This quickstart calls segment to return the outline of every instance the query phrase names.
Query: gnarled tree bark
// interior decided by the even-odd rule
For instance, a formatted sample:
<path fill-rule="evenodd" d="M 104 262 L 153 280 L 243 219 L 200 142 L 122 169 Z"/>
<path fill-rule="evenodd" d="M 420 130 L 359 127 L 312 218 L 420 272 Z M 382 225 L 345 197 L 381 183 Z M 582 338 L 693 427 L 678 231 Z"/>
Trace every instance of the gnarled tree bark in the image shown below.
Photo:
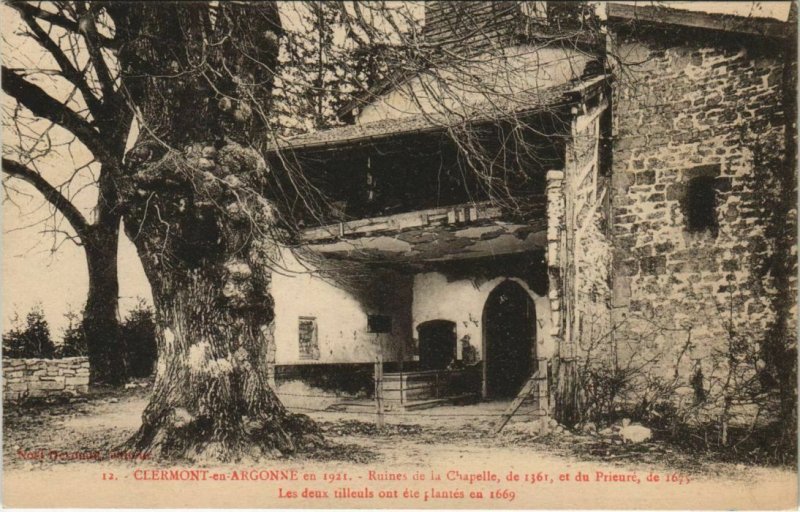
<path fill-rule="evenodd" d="M 129 4 L 116 8 L 116 25 L 137 28 L 139 35 L 119 51 L 124 80 L 144 124 L 138 141 L 128 155 L 124 175 L 120 180 L 126 230 L 137 249 L 152 289 L 156 313 L 159 358 L 153 396 L 144 413 L 142 427 L 129 443 L 130 448 L 168 458 L 227 459 L 312 449 L 323 442 L 317 427 L 307 416 L 289 414 L 268 384 L 267 349 L 272 342 L 273 306 L 270 294 L 271 263 L 275 261 L 279 232 L 272 207 L 261 195 L 268 169 L 258 147 L 265 128 L 259 112 L 267 103 L 277 58 L 280 22 L 274 2 L 222 3 L 217 7 L 197 3 Z"/>

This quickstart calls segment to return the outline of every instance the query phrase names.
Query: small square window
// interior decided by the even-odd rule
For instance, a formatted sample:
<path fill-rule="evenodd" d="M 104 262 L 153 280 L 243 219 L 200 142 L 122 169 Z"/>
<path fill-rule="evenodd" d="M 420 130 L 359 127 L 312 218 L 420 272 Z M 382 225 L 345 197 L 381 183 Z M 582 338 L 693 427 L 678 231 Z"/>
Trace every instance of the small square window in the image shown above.
<path fill-rule="evenodd" d="M 318 337 L 317 323 L 315 317 L 299 317 L 299 359 L 304 360 L 318 360 L 320 356 Z"/>
<path fill-rule="evenodd" d="M 686 218 L 686 231 L 697 233 L 706 232 L 716 236 L 718 232 L 717 207 L 717 191 L 715 185 L 715 176 L 698 176 L 689 180 L 687 186 L 683 204 L 684 213 Z"/>

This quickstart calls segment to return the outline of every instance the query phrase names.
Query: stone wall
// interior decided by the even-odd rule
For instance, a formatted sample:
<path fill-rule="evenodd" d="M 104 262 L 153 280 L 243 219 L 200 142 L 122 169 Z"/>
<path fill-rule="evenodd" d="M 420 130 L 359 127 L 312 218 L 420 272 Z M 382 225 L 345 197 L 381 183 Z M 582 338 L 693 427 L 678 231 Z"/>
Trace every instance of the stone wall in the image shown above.
<path fill-rule="evenodd" d="M 32 397 L 42 397 L 68 395 L 80 395 L 88 392 L 90 371 L 88 357 L 73 357 L 60 359 L 10 359 L 4 358 L 2 362 L 3 372 L 3 392 L 4 400 L 17 400 Z"/>
<path fill-rule="evenodd" d="M 793 276 L 776 283 L 777 260 L 797 257 L 780 249 L 781 224 L 796 222 L 796 208 L 793 204 L 793 172 L 787 160 L 783 42 L 761 38 L 733 37 L 707 31 L 664 32 L 646 27 L 634 33 L 612 31 L 614 53 L 624 61 L 618 70 L 613 101 L 613 198 L 615 343 L 620 347 L 619 359 L 632 367 L 648 361 L 648 383 L 640 388 L 643 394 L 655 388 L 671 390 L 688 402 L 728 393 L 733 385 L 744 386 L 753 382 L 753 369 L 763 365 L 761 344 L 780 315 L 794 315 L 795 308 L 780 305 L 781 300 L 795 300 L 796 281 Z M 702 180 L 715 202 L 707 219 L 697 219 L 705 228 L 692 227 L 690 189 Z M 787 245 L 796 247 L 796 237 Z"/>
<path fill-rule="evenodd" d="M 568 221 L 574 228 L 570 241 L 574 272 L 573 284 L 568 289 L 573 307 L 571 322 L 572 339 L 577 343 L 575 355 L 585 357 L 596 352 L 598 346 L 607 340 L 610 324 L 609 297 L 609 276 L 612 255 L 610 239 L 606 232 L 607 218 L 606 198 L 608 194 L 607 179 L 603 176 L 608 171 L 601 169 L 600 147 L 601 117 L 608 115 L 608 103 L 601 93 L 600 104 L 577 117 L 573 123 L 573 142 L 568 149 L 565 178 L 570 193 L 567 202 L 567 214 L 572 216 Z"/>

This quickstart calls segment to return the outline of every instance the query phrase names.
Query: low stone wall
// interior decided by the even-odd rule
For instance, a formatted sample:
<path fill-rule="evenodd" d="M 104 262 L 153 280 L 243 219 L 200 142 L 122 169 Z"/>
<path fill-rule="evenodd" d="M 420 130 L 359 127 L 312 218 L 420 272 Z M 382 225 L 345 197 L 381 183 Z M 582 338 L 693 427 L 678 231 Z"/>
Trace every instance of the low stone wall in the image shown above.
<path fill-rule="evenodd" d="M 68 395 L 80 395 L 88 392 L 90 369 L 87 357 L 73 357 L 60 359 L 3 359 L 2 363 L 3 373 L 3 394 L 4 400 L 18 400 L 29 397 L 42 397 Z"/>

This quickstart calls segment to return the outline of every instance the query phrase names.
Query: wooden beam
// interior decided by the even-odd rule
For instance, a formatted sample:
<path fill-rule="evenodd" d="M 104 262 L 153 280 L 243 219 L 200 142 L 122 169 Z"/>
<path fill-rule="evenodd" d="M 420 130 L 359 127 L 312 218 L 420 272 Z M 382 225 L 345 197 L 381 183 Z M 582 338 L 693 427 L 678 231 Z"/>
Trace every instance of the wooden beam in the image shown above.
<path fill-rule="evenodd" d="M 546 199 L 543 194 L 517 198 L 524 212 L 511 212 L 490 202 L 471 203 L 358 220 L 308 229 L 301 234 L 301 242 L 304 247 L 326 256 L 357 261 L 380 261 L 401 263 L 447 261 L 521 253 L 544 248 L 546 244 Z"/>
<path fill-rule="evenodd" d="M 542 218 L 526 223 L 511 223 L 500 221 L 492 221 L 477 225 L 466 225 L 456 226 L 448 225 L 423 227 L 391 233 L 379 233 L 360 237 L 305 243 L 304 247 L 321 255 L 344 260 L 404 263 L 454 261 L 523 253 L 543 249 L 546 245 L 546 220 Z"/>
<path fill-rule="evenodd" d="M 362 236 L 379 233 L 393 232 L 434 225 L 453 224 L 457 223 L 459 219 L 463 219 L 461 224 L 500 219 L 503 215 L 502 209 L 491 202 L 478 202 L 480 203 L 465 204 L 421 210 L 391 215 L 361 219 L 308 229 L 302 233 L 302 239 L 309 242 L 327 240 L 351 236 Z M 537 196 L 526 200 L 536 204 L 542 204 L 543 198 Z"/>

